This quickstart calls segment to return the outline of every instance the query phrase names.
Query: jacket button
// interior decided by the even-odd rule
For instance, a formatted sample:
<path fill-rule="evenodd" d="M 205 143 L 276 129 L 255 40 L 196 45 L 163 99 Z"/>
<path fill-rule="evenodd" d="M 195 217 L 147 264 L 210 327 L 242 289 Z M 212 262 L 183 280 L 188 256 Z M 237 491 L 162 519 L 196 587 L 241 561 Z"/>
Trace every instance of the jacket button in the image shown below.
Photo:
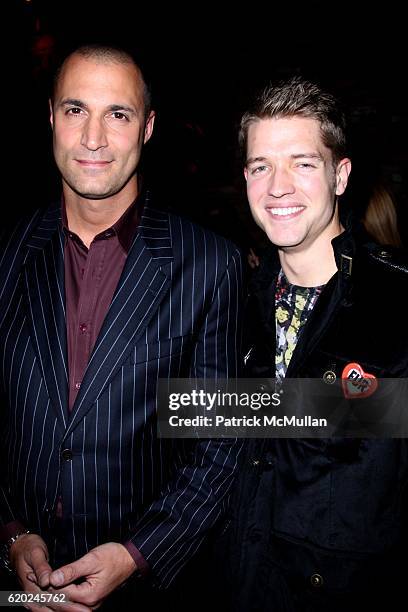
<path fill-rule="evenodd" d="M 323 578 L 320 574 L 316 573 L 314 573 L 310 578 L 311 585 L 314 587 L 319 588 L 323 585 Z"/>
<path fill-rule="evenodd" d="M 69 449 L 65 449 L 61 452 L 61 456 L 64 461 L 71 461 L 73 457 L 73 454 L 71 450 Z"/>
<path fill-rule="evenodd" d="M 336 375 L 334 371 L 328 370 L 323 375 L 323 379 L 325 383 L 329 384 L 333 384 L 336 380 Z"/>

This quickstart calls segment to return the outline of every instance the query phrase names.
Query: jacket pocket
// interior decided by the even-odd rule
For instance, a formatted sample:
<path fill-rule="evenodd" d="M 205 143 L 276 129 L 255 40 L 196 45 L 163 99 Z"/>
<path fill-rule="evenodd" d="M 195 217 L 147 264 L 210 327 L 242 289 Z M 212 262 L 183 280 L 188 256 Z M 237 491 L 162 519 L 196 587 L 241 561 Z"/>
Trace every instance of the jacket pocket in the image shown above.
<path fill-rule="evenodd" d="M 168 338 L 151 343 L 138 343 L 133 349 L 130 355 L 130 364 L 142 363 L 167 357 L 180 354 L 189 349 L 192 343 L 192 334 L 187 334 L 187 335 Z"/>

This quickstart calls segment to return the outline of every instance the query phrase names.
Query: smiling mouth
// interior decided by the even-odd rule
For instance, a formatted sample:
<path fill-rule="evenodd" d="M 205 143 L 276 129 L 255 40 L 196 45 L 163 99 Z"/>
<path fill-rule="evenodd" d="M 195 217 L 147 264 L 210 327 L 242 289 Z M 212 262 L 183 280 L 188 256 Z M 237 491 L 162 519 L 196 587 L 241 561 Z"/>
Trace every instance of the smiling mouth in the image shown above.
<path fill-rule="evenodd" d="M 289 207 L 269 207 L 266 209 L 271 215 L 279 217 L 290 217 L 295 216 L 301 213 L 305 208 L 304 206 L 293 206 Z"/>

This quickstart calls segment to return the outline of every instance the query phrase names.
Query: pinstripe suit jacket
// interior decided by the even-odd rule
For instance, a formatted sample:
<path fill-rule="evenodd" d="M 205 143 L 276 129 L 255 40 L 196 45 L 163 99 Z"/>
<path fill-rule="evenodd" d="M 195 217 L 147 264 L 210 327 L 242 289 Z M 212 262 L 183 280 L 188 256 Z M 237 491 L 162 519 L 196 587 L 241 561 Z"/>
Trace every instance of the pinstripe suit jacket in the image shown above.
<path fill-rule="evenodd" d="M 52 555 L 55 539 L 53 524 L 57 495 L 62 495 L 68 562 L 102 542 L 131 540 L 147 559 L 159 588 L 166 588 L 200 544 L 206 532 L 221 515 L 235 471 L 239 446 L 231 440 L 190 442 L 184 443 L 156 438 L 156 384 L 159 377 L 227 377 L 237 375 L 238 334 L 240 317 L 240 257 L 234 245 L 180 218 L 151 208 L 147 205 L 114 296 L 92 354 L 71 414 L 67 411 L 68 391 L 63 246 L 60 206 L 55 205 L 43 213 L 37 213 L 27 222 L 22 222 L 3 241 L 0 256 L 1 475 L 0 514 L 3 525 L 18 519 L 45 539 Z"/>

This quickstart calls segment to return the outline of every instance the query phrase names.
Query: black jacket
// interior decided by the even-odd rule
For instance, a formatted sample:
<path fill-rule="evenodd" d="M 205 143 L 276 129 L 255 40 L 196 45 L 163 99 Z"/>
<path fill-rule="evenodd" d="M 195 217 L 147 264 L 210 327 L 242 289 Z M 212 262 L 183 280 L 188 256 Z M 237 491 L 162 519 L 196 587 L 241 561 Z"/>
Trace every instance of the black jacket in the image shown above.
<path fill-rule="evenodd" d="M 318 611 L 375 609 L 391 602 L 397 589 L 408 576 L 406 550 L 408 447 L 406 439 L 305 439 L 250 440 L 247 444 L 244 465 L 238 480 L 232 503 L 231 522 L 219 543 L 220 588 L 227 597 L 229 609 L 235 611 Z M 340 378 L 345 365 L 354 361 L 377 377 L 406 377 L 408 373 L 408 327 L 404 320 L 404 301 L 408 287 L 407 255 L 367 242 L 363 232 L 347 231 L 332 241 L 338 270 L 326 286 L 312 311 L 294 352 L 286 377 L 324 377 L 328 370 Z M 274 377 L 275 359 L 275 332 L 274 287 L 280 266 L 276 250 L 272 246 L 252 280 L 247 312 L 247 328 L 246 367 L 249 376 Z"/>

